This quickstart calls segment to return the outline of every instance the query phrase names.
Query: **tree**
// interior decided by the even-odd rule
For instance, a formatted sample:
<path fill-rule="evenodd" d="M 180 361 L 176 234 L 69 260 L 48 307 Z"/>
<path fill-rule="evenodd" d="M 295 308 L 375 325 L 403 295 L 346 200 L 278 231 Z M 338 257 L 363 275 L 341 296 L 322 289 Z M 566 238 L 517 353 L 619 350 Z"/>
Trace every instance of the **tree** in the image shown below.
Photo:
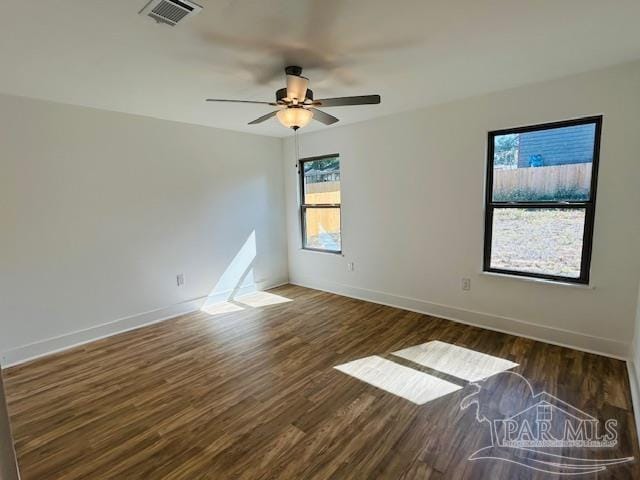
<path fill-rule="evenodd" d="M 494 137 L 494 167 L 503 167 L 501 168 L 509 167 L 513 168 L 517 167 L 517 156 L 519 141 L 519 134 L 508 134 L 506 135 L 501 135 Z"/>
<path fill-rule="evenodd" d="M 321 171 L 331 171 L 338 170 L 339 166 L 339 160 L 337 157 L 320 159 L 304 163 L 305 172 L 312 170 Z"/>

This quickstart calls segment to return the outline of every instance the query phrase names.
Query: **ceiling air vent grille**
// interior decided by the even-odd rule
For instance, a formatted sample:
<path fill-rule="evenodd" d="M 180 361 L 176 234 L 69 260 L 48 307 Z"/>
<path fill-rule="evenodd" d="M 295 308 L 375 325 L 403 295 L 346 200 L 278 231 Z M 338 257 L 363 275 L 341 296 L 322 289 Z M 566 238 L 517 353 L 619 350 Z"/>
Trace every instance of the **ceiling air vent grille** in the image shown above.
<path fill-rule="evenodd" d="M 174 26 L 188 17 L 199 13 L 202 7 L 192 2 L 185 0 L 150 0 L 139 13 L 144 14 L 152 18 L 159 23 L 163 23 Z"/>

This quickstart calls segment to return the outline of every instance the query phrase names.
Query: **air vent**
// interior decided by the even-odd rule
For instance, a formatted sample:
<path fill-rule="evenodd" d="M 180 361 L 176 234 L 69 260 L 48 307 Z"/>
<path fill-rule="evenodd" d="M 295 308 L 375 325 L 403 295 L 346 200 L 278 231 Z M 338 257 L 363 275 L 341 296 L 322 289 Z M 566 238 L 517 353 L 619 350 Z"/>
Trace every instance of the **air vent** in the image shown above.
<path fill-rule="evenodd" d="M 189 17 L 199 13 L 202 7 L 192 2 L 185 0 L 150 0 L 139 13 L 146 15 L 152 18 L 157 22 L 174 26 Z"/>

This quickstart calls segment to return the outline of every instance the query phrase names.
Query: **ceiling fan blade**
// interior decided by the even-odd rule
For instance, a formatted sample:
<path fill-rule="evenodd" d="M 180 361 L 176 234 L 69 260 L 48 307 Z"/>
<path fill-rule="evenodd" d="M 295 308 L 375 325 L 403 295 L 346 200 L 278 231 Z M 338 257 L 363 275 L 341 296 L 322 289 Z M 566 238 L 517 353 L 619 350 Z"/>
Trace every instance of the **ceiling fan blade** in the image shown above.
<path fill-rule="evenodd" d="M 249 125 L 253 125 L 261 123 L 275 116 L 278 112 L 278 110 L 271 112 L 260 117 L 250 122 L 249 121 Z"/>
<path fill-rule="evenodd" d="M 349 106 L 357 105 L 378 104 L 382 101 L 380 95 L 367 95 L 363 96 L 358 96 L 342 97 L 314 100 L 313 105 L 324 107 Z"/>
<path fill-rule="evenodd" d="M 306 97 L 309 80 L 305 77 L 294 75 L 286 75 L 287 87 L 287 97 L 292 100 L 297 99 L 301 104 Z"/>
<path fill-rule="evenodd" d="M 241 100 L 219 99 L 206 99 L 207 102 L 217 102 L 238 103 L 259 104 L 277 106 L 277 104 L 273 102 L 253 101 L 245 100 Z"/>
<path fill-rule="evenodd" d="M 315 108 L 311 108 L 310 110 L 313 111 L 313 119 L 314 119 L 326 125 L 330 125 L 335 123 L 339 121 L 339 119 L 333 116 Z"/>

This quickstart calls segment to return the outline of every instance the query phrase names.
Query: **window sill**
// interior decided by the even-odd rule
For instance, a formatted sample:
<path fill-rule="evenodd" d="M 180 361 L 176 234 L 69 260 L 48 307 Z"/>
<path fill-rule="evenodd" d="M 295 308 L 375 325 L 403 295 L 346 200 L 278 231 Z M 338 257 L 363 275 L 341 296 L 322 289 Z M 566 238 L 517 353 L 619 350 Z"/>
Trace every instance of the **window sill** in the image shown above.
<path fill-rule="evenodd" d="M 337 251 L 325 250 L 308 248 L 300 247 L 299 250 L 307 252 L 323 254 L 336 255 L 344 257 L 344 255 L 342 251 Z"/>
<path fill-rule="evenodd" d="M 582 284 L 552 280 L 535 278 L 516 275 L 512 275 L 501 273 L 489 272 L 483 271 L 479 273 L 484 276 L 518 280 L 520 281 L 555 286 L 565 287 L 586 290 L 594 290 L 595 286 L 592 284 Z"/>

